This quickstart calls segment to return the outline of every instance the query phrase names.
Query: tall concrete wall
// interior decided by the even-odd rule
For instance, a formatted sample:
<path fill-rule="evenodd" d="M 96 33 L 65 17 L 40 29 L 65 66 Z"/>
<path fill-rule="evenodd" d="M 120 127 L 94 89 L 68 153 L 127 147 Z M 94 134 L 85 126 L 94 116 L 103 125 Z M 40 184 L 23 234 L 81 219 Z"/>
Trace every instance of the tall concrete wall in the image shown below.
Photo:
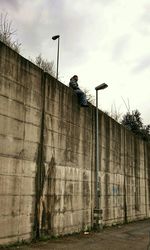
<path fill-rule="evenodd" d="M 79 105 L 76 95 L 66 86 L 42 71 L 34 65 L 0 43 L 0 136 L 1 140 L 0 151 L 0 244 L 12 242 L 23 239 L 30 239 L 41 234 L 66 234 L 83 230 L 93 226 L 93 214 L 95 203 L 95 107 L 83 108 Z M 110 225 L 150 217 L 150 146 L 137 138 L 123 127 L 105 114 L 99 111 L 100 169 L 99 173 L 100 193 L 99 203 L 103 213 L 103 224 Z"/>
<path fill-rule="evenodd" d="M 45 83 L 45 108 L 44 127 L 43 158 L 45 173 L 43 183 L 43 189 L 40 214 L 43 219 L 41 222 L 41 229 L 50 232 L 58 234 L 70 233 L 79 231 L 83 228 L 91 227 L 91 220 L 92 196 L 91 182 L 92 184 L 93 158 L 93 109 L 85 109 L 80 107 L 78 103 L 77 98 L 69 88 L 56 81 L 56 80 L 47 75 Z"/>
<path fill-rule="evenodd" d="M 35 183 L 35 179 L 37 171 L 37 164 L 41 126 L 42 88 L 41 83 L 42 73 L 40 69 L 39 69 L 16 53 L 0 43 L 0 244 L 7 243 L 23 239 L 27 239 L 31 237 L 33 232 L 36 200 Z"/>
<path fill-rule="evenodd" d="M 100 201 L 103 212 L 103 220 L 105 224 L 109 225 L 117 223 L 126 222 L 145 218 L 150 216 L 150 212 L 149 207 L 150 201 L 149 197 L 150 193 L 150 177 L 149 173 L 150 169 L 150 145 L 148 145 L 128 131 L 118 123 L 103 114 L 101 117 L 100 126 L 101 129 L 100 134 L 101 145 L 100 146 L 100 156 L 101 160 L 100 169 L 101 197 Z"/>

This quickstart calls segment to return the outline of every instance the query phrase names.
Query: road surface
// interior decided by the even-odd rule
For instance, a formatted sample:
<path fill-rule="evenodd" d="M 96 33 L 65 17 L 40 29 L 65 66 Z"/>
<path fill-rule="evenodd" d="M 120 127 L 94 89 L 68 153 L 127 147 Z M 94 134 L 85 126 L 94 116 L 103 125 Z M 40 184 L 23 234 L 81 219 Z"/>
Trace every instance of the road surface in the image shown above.
<path fill-rule="evenodd" d="M 70 236 L 66 236 L 55 239 L 51 239 L 51 240 L 34 243 L 27 245 L 12 247 L 9 249 L 14 250 L 131 250 L 129 249 L 136 250 L 150 250 L 150 220 L 146 220 L 144 221 L 136 222 L 128 224 L 109 228 L 105 228 L 102 232 L 88 232 Z"/>

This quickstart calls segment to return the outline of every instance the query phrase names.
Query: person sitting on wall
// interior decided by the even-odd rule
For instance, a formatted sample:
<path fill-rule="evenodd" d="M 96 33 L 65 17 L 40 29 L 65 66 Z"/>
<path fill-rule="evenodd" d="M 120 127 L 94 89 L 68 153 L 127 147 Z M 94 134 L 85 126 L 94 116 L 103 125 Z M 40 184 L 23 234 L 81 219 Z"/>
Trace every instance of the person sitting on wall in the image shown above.
<path fill-rule="evenodd" d="M 79 102 L 82 107 L 88 107 L 86 96 L 84 92 L 79 88 L 78 83 L 78 77 L 79 76 L 75 75 L 70 79 L 69 85 L 77 95 L 79 99 Z"/>

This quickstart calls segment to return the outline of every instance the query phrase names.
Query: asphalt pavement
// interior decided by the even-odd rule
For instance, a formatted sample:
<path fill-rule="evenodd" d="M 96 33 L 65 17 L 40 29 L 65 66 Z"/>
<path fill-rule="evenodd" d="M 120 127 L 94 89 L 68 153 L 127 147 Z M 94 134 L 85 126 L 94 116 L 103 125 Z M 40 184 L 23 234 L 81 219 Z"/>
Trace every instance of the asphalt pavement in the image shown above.
<path fill-rule="evenodd" d="M 141 221 L 113 227 L 104 229 L 100 232 L 84 232 L 76 235 L 60 237 L 56 239 L 52 239 L 47 241 L 43 241 L 20 246 L 14 246 L 9 249 L 14 250 L 131 250 L 129 249 L 136 250 L 150 250 L 150 220 L 144 220 L 146 221 Z"/>

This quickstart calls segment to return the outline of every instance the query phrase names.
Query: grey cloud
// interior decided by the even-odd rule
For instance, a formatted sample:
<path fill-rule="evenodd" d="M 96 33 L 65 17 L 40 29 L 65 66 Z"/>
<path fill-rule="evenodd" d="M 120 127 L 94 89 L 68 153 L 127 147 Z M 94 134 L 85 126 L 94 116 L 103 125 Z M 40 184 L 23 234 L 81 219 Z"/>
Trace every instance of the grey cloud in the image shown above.
<path fill-rule="evenodd" d="M 132 73 L 136 73 L 141 72 L 149 68 L 150 66 L 150 55 L 148 56 L 147 56 L 143 58 L 138 62 L 134 68 L 133 67 Z"/>
<path fill-rule="evenodd" d="M 64 61 L 69 60 L 69 63 L 79 64 L 81 61 L 86 62 L 87 58 L 88 50 L 91 50 L 91 38 L 92 40 L 93 50 L 96 42 L 92 35 L 94 34 L 93 29 L 93 24 L 97 25 L 97 17 L 93 15 L 94 7 L 92 11 L 93 3 L 97 3 L 99 4 L 98 0 L 83 0 L 83 2 L 79 1 L 73 3 L 68 0 L 44 0 L 39 1 L 37 6 L 33 0 L 29 6 L 29 0 L 24 1 L 23 7 L 19 6 L 19 0 L 6 0 L 7 4 L 14 3 L 14 5 L 20 7 L 18 12 L 13 12 L 19 35 L 19 39 L 22 43 L 22 48 L 24 43 L 26 44 L 26 50 L 35 51 L 40 51 L 44 42 L 48 40 L 51 36 L 56 34 L 60 34 L 61 38 L 61 52 L 63 52 Z M 26 6 L 30 7 L 29 11 Z M 1 1 L 5 2 L 4 0 Z"/>
<path fill-rule="evenodd" d="M 150 22 L 150 4 L 146 6 L 145 7 L 145 8 L 142 15 L 140 19 L 141 22 L 144 22 L 149 24 Z"/>
<path fill-rule="evenodd" d="M 112 54 L 112 60 L 117 60 L 117 61 L 121 59 L 122 59 L 122 58 L 124 55 L 125 51 L 129 45 L 130 37 L 130 35 L 126 34 L 118 38 L 114 45 L 113 51 Z"/>
<path fill-rule="evenodd" d="M 26 48 L 30 51 L 36 51 L 41 50 L 38 48 L 42 47 L 42 42 L 46 40 L 50 34 L 51 26 L 48 20 L 52 20 L 51 19 L 49 14 L 49 17 L 45 16 L 44 18 L 44 10 L 48 10 L 42 1 L 37 5 L 32 4 L 31 3 L 29 11 L 24 3 L 23 8 L 22 10 L 20 7 L 20 11 L 15 16 L 15 21 L 17 24 L 17 29 L 19 32 L 21 41 L 23 41 L 22 48 L 24 43 L 26 44 Z M 23 13 L 24 15 L 22 19 L 22 17 Z"/>
<path fill-rule="evenodd" d="M 63 56 L 70 59 L 74 57 L 74 61 L 78 62 L 79 58 L 86 58 L 87 39 L 87 33 L 85 32 L 89 29 L 88 23 L 90 19 L 89 15 L 87 19 L 87 15 L 85 10 L 86 8 L 82 5 L 79 9 L 77 4 L 76 6 L 75 2 L 73 7 L 72 3 L 68 1 L 59 1 L 61 0 L 49 1 L 47 0 L 46 7 L 50 10 L 49 15 L 49 21 L 46 21 L 44 25 L 45 30 L 49 29 L 51 34 L 53 35 L 57 33 L 61 34 L 61 52 L 63 49 Z"/>
<path fill-rule="evenodd" d="M 14 9 L 18 9 L 20 5 L 20 4 L 18 0 L 0 0 L 1 7 L 4 8 L 9 8 L 9 7 Z"/>
<path fill-rule="evenodd" d="M 117 1 L 115 0 L 98 0 L 98 2 L 106 6 L 114 3 L 115 2 Z"/>
<path fill-rule="evenodd" d="M 136 24 L 136 27 L 138 27 L 138 31 L 141 33 L 143 34 L 141 35 L 147 36 L 150 32 L 150 4 L 149 4 L 146 6 L 145 7 L 142 14 L 141 15 Z"/>
<path fill-rule="evenodd" d="M 51 36 L 56 34 L 60 34 L 61 38 L 61 51 L 63 51 L 63 56 L 70 59 L 71 63 L 71 58 L 75 57 L 74 61 L 78 62 L 80 56 L 84 57 L 86 53 L 85 52 L 86 50 L 82 40 L 84 33 L 84 27 L 86 20 L 85 16 L 82 17 L 79 12 L 76 12 L 73 8 L 70 12 L 71 7 L 70 4 L 65 4 L 66 1 L 55 0 L 49 1 L 47 0 L 38 4 L 38 7 L 31 4 L 30 9 L 30 18 L 22 18 L 22 11 L 18 12 L 15 18 L 17 25 L 17 29 L 20 33 L 19 40 L 23 41 L 26 45 L 26 50 L 33 51 L 41 52 L 41 48 L 43 43 L 49 39 L 49 46 L 51 43 Z M 24 15 L 29 15 L 25 3 L 24 5 Z"/>

